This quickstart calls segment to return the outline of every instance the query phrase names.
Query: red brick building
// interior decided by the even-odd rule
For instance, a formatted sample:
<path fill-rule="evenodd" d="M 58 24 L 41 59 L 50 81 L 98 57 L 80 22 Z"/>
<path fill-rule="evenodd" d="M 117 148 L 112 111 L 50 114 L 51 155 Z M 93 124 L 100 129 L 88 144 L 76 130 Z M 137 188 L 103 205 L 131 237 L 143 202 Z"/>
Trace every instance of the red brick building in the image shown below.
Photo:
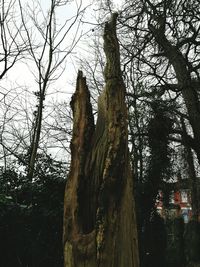
<path fill-rule="evenodd" d="M 163 199 L 162 192 L 161 190 L 159 193 L 158 201 L 156 203 L 156 207 L 159 213 L 164 217 L 175 217 L 179 215 L 183 216 L 184 222 L 187 223 L 191 217 L 192 216 L 191 199 L 191 194 L 189 189 L 180 189 L 182 190 L 172 191 L 171 192 L 169 202 L 169 209 L 164 209 L 162 199 Z"/>

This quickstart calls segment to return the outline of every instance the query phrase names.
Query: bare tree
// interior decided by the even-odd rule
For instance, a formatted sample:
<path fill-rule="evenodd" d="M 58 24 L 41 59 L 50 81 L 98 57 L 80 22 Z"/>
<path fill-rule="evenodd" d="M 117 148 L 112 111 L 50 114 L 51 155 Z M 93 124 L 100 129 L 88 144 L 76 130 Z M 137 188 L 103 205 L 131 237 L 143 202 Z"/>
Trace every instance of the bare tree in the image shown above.
<path fill-rule="evenodd" d="M 13 100 L 10 99 L 10 95 L 12 94 L 13 88 L 9 88 L 4 82 L 7 74 L 13 69 L 18 61 L 21 60 L 27 51 L 27 44 L 26 39 L 22 39 L 20 33 L 22 29 L 22 25 L 21 21 L 19 17 L 19 7 L 16 0 L 2 0 L 0 3 L 0 77 L 1 83 L 0 98 L 2 115 L 1 119 L 0 134 L 0 145 L 1 143 L 3 153 L 1 158 L 4 160 L 4 166 L 6 169 L 7 163 L 7 157 L 11 154 L 12 150 L 8 145 L 7 147 L 7 142 L 5 142 L 4 135 L 7 131 L 6 127 L 16 114 L 12 114 L 10 117 L 10 111 Z M 13 155 L 15 152 L 13 149 Z"/>
<path fill-rule="evenodd" d="M 28 171 L 28 175 L 31 181 L 33 175 L 35 162 L 40 140 L 45 98 L 47 94 L 47 89 L 52 82 L 59 78 L 63 71 L 63 67 L 65 66 L 67 56 L 70 54 L 80 39 L 81 35 L 79 33 L 80 19 L 83 15 L 86 8 L 82 8 L 82 3 L 78 4 L 76 12 L 74 16 L 66 19 L 61 26 L 58 26 L 56 15 L 57 11 L 71 2 L 69 1 L 58 1 L 52 0 L 47 14 L 43 14 L 39 1 L 34 4 L 34 9 L 30 7 L 30 3 L 26 6 L 31 22 L 26 20 L 25 11 L 20 0 L 19 2 L 23 26 L 25 33 L 25 37 L 28 39 L 29 53 L 35 65 L 34 73 L 36 81 L 37 81 L 38 89 L 35 93 L 38 101 L 37 108 L 35 112 L 35 120 L 32 132 L 30 148 L 30 154 Z M 67 46 L 65 44 L 74 26 L 76 29 L 73 38 Z M 34 42 L 34 38 L 35 34 L 40 40 L 35 49 Z M 33 28 L 28 24 L 33 23 Z"/>
<path fill-rule="evenodd" d="M 179 106 L 186 107 L 185 111 L 182 108 L 182 113 L 186 111 L 185 118 L 187 118 L 192 128 L 195 141 L 190 143 L 197 154 L 199 158 L 199 104 L 199 95 L 198 91 L 199 83 L 199 52 L 198 48 L 199 42 L 199 23 L 197 19 L 199 15 L 199 3 L 192 1 L 161 1 L 157 2 L 149 1 L 136 1 L 133 3 L 128 2 L 121 14 L 121 22 L 124 27 L 121 32 L 123 38 L 121 38 L 124 51 L 124 56 L 128 54 L 125 67 L 129 67 L 129 63 L 133 62 L 134 70 L 140 75 L 140 79 L 146 86 L 145 91 L 141 97 L 145 97 L 145 94 L 157 98 L 164 98 L 174 102 Z"/>
<path fill-rule="evenodd" d="M 2 0 L 0 4 L 0 60 L 0 81 L 6 74 L 15 64 L 23 55 L 23 51 L 27 51 L 27 43 L 25 39 L 23 40 L 20 35 L 20 31 L 22 30 L 22 24 L 17 14 L 19 12 L 16 0 Z"/>

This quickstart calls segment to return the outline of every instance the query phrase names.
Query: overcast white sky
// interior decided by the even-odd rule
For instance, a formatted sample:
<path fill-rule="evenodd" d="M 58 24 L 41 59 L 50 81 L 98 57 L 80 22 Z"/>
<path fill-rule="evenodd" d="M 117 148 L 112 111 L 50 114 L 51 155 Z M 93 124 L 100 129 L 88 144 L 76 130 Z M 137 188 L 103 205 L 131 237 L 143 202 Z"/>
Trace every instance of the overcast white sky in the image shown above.
<path fill-rule="evenodd" d="M 71 96 L 75 89 L 76 75 L 81 66 L 77 64 L 77 57 L 85 57 L 87 48 L 86 41 L 90 43 L 90 37 L 88 37 L 94 27 L 91 23 L 96 23 L 95 16 L 97 19 L 98 15 L 95 11 L 97 8 L 96 4 L 89 5 L 96 1 L 88 0 L 82 0 L 82 5 L 82 9 L 86 6 L 90 5 L 86 10 L 83 20 L 88 23 L 80 24 L 77 36 L 83 35 L 83 36 L 75 49 L 67 58 L 63 74 L 58 80 L 50 84 L 47 94 L 50 94 L 45 100 L 45 107 L 56 101 L 60 102 L 64 101 L 69 102 Z M 0 88 L 2 93 L 3 92 L 9 91 L 9 95 L 6 100 L 6 105 L 11 105 L 17 112 L 18 108 L 25 111 L 26 107 L 30 109 L 29 113 L 33 113 L 36 105 L 36 99 L 32 92 L 38 91 L 38 86 L 36 81 L 37 71 L 33 62 L 25 58 L 24 63 L 19 62 L 10 70 L 4 80 L 1 80 Z M 57 10 L 56 18 L 57 20 L 57 28 L 67 20 L 69 20 L 69 26 L 71 22 L 70 18 L 73 18 L 81 1 L 81 0 L 74 1 L 69 1 L 70 3 Z M 77 24 L 72 27 L 64 43 L 66 46 L 71 44 L 77 30 Z M 49 8 L 51 0 L 40 0 L 41 6 L 45 15 Z M 28 3 L 35 11 L 35 2 L 31 0 L 21 0 L 24 9 Z M 17 128 L 23 128 L 23 123 L 20 119 L 20 112 L 18 116 L 19 118 Z M 118 10 L 122 4 L 123 0 L 115 0 Z M 28 23 L 30 23 L 30 18 L 27 18 Z M 87 76 L 87 72 L 83 74 Z M 84 48 L 82 47 L 84 42 Z"/>
<path fill-rule="evenodd" d="M 95 16 L 98 17 L 94 10 L 96 8 L 96 4 L 91 4 L 96 1 L 90 0 L 76 0 L 57 10 L 56 18 L 59 25 L 63 24 L 65 20 L 71 18 L 75 15 L 77 10 L 77 6 L 82 2 L 82 9 L 87 6 L 89 6 L 86 11 L 84 15 L 84 21 L 88 22 L 80 26 L 79 35 L 83 34 L 83 38 L 80 40 L 83 41 L 88 40 L 88 37 L 84 38 L 84 34 L 94 27 L 88 23 L 90 22 L 95 23 Z M 80 52 L 78 48 L 81 50 L 81 43 L 80 41 L 77 47 L 67 59 L 66 69 L 63 74 L 61 78 L 53 84 L 51 86 L 51 90 L 54 90 L 53 87 L 59 89 L 64 92 L 70 93 L 75 89 L 71 85 L 75 79 L 77 70 L 80 66 L 75 65 L 75 61 L 73 58 L 73 56 L 77 57 L 77 55 L 84 56 L 83 48 Z M 30 88 L 35 86 L 35 79 L 31 73 L 32 67 L 27 68 L 25 65 L 20 63 L 9 72 L 8 77 L 6 84 L 9 80 L 10 85 L 14 86 L 15 83 L 20 86 L 25 85 Z M 74 25 L 66 39 L 65 42 L 71 43 L 77 29 L 77 25 Z M 44 10 L 45 14 L 49 8 L 51 0 L 40 0 L 41 5 Z M 34 0 L 32 5 L 31 2 L 32 1 L 22 0 L 23 6 L 25 7 L 27 3 L 34 8 Z M 118 9 L 122 4 L 123 0 L 116 0 L 114 1 Z M 31 66 L 30 62 L 28 62 L 28 65 Z M 33 87 L 31 90 L 34 91 Z"/>

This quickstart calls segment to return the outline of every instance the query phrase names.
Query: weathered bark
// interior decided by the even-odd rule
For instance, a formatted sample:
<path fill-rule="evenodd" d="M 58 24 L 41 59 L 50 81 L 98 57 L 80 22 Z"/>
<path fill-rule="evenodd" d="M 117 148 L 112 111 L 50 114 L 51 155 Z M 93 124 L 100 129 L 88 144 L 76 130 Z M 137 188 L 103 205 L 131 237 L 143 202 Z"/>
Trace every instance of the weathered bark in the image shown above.
<path fill-rule="evenodd" d="M 107 60 L 105 71 L 105 77 L 106 85 L 102 94 L 100 95 L 98 103 L 98 116 L 96 128 L 94 126 L 88 88 L 81 72 L 79 72 L 77 82 L 77 88 L 72 100 L 72 106 L 74 119 L 73 134 L 71 145 L 72 158 L 70 171 L 66 187 L 64 210 L 64 267 L 138 267 L 138 252 L 137 235 L 135 213 L 129 155 L 128 153 L 127 114 L 127 110 L 125 102 L 125 89 L 121 74 L 120 65 L 119 47 L 116 35 L 116 23 L 117 15 L 113 14 L 110 22 L 105 24 L 104 41 L 104 48 Z"/>

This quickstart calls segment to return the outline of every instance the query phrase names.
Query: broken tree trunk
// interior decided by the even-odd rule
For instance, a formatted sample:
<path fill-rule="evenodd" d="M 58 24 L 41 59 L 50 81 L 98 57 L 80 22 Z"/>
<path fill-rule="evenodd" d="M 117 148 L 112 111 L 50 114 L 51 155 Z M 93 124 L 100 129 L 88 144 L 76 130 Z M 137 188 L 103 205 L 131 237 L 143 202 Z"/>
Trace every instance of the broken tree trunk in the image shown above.
<path fill-rule="evenodd" d="M 128 149 L 127 116 L 127 110 L 125 102 L 125 87 L 122 78 L 120 67 L 120 58 L 118 41 L 116 35 L 116 24 L 117 14 L 113 14 L 110 22 L 105 24 L 104 39 L 104 48 L 107 60 L 105 71 L 105 78 L 106 84 L 104 89 L 98 100 L 98 117 L 96 127 L 94 127 L 94 122 L 90 100 L 90 95 L 86 84 L 86 80 L 79 70 L 76 90 L 71 102 L 74 117 L 73 134 L 71 145 L 71 167 L 66 187 L 64 206 L 64 267 L 138 267 L 138 251 L 137 236 L 135 212 L 130 164 Z"/>

